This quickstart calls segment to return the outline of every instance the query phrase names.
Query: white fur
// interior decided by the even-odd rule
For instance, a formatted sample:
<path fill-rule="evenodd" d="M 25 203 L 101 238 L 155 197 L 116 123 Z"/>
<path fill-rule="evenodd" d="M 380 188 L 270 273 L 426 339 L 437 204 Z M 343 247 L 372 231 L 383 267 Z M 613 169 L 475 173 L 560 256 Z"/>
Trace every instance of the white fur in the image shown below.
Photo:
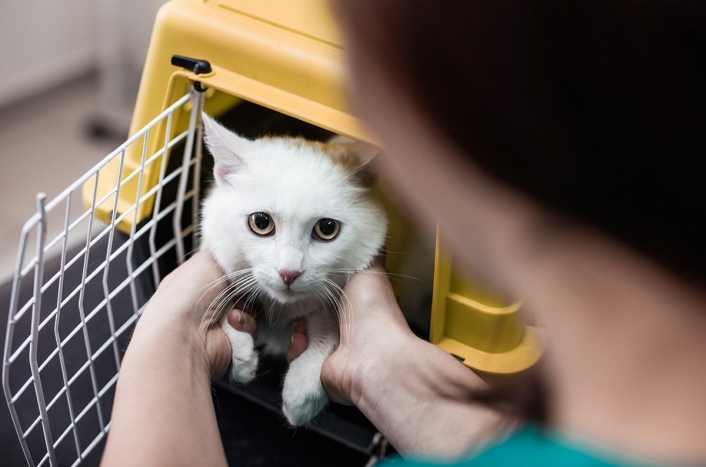
<path fill-rule="evenodd" d="M 321 365 L 338 344 L 338 324 L 335 307 L 342 301 L 339 290 L 353 273 L 365 269 L 383 246 L 387 230 L 387 219 L 383 209 L 370 198 L 368 189 L 357 185 L 349 172 L 315 147 L 289 139 L 268 138 L 250 141 L 235 135 L 204 115 L 206 141 L 215 161 L 215 186 L 203 205 L 202 234 L 204 247 L 210 251 L 230 278 L 233 287 L 232 296 L 247 294 L 249 300 L 256 300 L 264 315 L 257 318 L 260 330 L 258 341 L 267 353 L 286 354 L 295 320 L 305 317 L 308 324 L 308 349 L 293 361 L 285 377 L 283 392 L 283 412 L 293 426 L 306 423 L 323 409 L 328 400 L 320 380 Z M 250 336 L 234 329 L 222 318 L 220 322 L 231 342 L 234 359 L 229 373 L 232 380 L 246 383 L 254 377 L 258 356 Z M 249 215 L 257 212 L 266 212 L 275 220 L 275 234 L 264 237 L 253 234 L 248 225 Z M 331 218 L 340 221 L 340 232 L 333 241 L 325 242 L 312 237 L 313 226 L 320 218 Z M 277 271 L 282 269 L 304 271 L 288 289 Z"/>

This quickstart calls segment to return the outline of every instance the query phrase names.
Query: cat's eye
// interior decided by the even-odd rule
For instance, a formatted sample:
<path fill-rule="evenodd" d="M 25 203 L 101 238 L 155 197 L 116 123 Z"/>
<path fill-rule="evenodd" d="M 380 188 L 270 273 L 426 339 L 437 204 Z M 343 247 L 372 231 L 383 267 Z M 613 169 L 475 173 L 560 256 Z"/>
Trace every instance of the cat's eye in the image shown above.
<path fill-rule="evenodd" d="M 340 223 L 336 220 L 328 218 L 325 218 L 318 220 L 314 227 L 313 233 L 315 237 L 322 240 L 327 241 L 333 240 L 338 234 L 340 230 Z"/>
<path fill-rule="evenodd" d="M 275 228 L 274 222 L 269 214 L 262 212 L 258 212 L 250 215 L 248 223 L 250 228 L 252 232 L 258 235 L 263 236 L 269 235 L 273 233 Z"/>

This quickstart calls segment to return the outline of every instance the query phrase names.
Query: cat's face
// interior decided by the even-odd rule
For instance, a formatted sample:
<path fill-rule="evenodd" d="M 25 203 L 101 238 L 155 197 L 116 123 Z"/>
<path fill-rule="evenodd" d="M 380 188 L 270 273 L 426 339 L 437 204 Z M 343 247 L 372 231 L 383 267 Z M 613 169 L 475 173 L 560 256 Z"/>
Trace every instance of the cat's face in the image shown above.
<path fill-rule="evenodd" d="M 255 290 L 281 303 L 292 303 L 317 297 L 327 301 L 325 289 L 334 290 L 328 280 L 342 286 L 347 276 L 368 266 L 383 245 L 387 230 L 387 219 L 383 209 L 370 198 L 370 191 L 373 179 L 367 154 L 361 153 L 359 146 L 344 144 L 326 145 L 288 138 L 265 138 L 254 141 L 244 139 L 227 130 L 204 115 L 205 139 L 215 161 L 214 174 L 217 183 L 203 205 L 202 233 L 204 246 L 209 249 L 226 273 L 234 273 L 230 280 L 244 292 Z"/>

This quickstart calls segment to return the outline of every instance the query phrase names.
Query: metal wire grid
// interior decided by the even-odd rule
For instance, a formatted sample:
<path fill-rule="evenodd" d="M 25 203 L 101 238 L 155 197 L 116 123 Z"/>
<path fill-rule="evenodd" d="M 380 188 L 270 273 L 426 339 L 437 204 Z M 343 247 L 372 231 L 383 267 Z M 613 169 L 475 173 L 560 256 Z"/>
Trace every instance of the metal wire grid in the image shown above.
<path fill-rule="evenodd" d="M 170 258 L 178 264 L 185 258 L 185 238 L 196 241 L 194 233 L 199 203 L 201 151 L 200 109 L 203 103 L 203 94 L 191 92 L 180 99 L 50 202 L 41 193 L 37 198 L 38 211 L 23 227 L 12 291 L 4 351 L 2 380 L 5 397 L 28 465 L 79 465 L 93 452 L 97 457 L 110 425 L 110 412 L 121 359 L 129 335 L 147 299 L 146 283 L 153 288 L 162 280 L 158 261 Z M 119 172 L 115 188 L 100 199 L 96 199 L 100 170 L 115 159 L 119 159 Z M 91 178 L 94 183 L 91 207 L 77 216 L 72 213 L 72 199 Z M 120 189 L 138 177 L 136 202 L 129 208 L 118 214 Z M 124 176 L 126 150 L 142 144 L 141 166 Z M 142 194 L 144 169 L 152 164 L 160 164 L 159 183 Z M 154 154 L 146 154 L 150 133 L 159 134 L 157 125 L 166 125 L 164 145 Z M 153 216 L 137 225 L 137 205 L 155 196 Z M 109 226 L 95 220 L 95 208 L 107 202 L 115 202 Z M 179 110 L 190 116 L 188 129 L 171 138 L 174 115 Z M 46 238 L 53 211 L 60 215 L 63 206 L 63 230 L 55 238 Z M 184 148 L 180 166 L 170 171 L 165 154 L 183 142 Z M 115 226 L 132 215 L 132 229 L 129 236 L 120 233 Z M 189 225 L 183 226 L 184 206 L 190 200 L 192 210 Z M 167 205 L 169 196 L 162 197 L 170 185 L 176 188 L 176 199 Z M 26 258 L 32 236 L 36 236 L 36 253 Z M 167 242 L 160 242 L 157 236 L 158 228 L 168 231 Z M 70 239 L 78 235 L 86 239 L 76 247 L 71 247 Z"/>

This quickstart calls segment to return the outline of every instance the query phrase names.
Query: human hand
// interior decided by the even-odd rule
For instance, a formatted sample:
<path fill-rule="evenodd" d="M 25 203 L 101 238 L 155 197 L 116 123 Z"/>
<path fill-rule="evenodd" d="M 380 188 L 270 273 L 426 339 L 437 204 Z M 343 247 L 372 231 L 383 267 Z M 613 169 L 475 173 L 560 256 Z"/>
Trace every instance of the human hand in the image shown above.
<path fill-rule="evenodd" d="M 228 285 L 219 267 L 207 252 L 199 252 L 162 280 L 138 322 L 122 361 L 116 386 L 111 425 L 101 465 L 112 466 L 137 465 L 227 465 L 218 429 L 212 398 L 210 382 L 226 372 L 230 364 L 230 343 L 218 324 L 219 310 L 229 313 L 228 319 L 231 325 L 242 331 L 256 334 L 256 323 L 248 314 L 229 308 L 211 307 L 212 303 Z"/>
<path fill-rule="evenodd" d="M 231 348 L 229 340 L 218 324 L 223 307 L 212 305 L 219 302 L 219 295 L 228 287 L 228 281 L 224 279 L 222 270 L 208 252 L 200 251 L 195 254 L 187 261 L 164 278 L 147 305 L 139 322 L 136 332 L 150 332 L 159 334 L 159 338 L 164 338 L 165 333 L 184 340 L 185 344 L 194 346 L 192 350 L 201 356 L 207 372 L 212 380 L 216 380 L 225 374 L 231 363 Z M 228 312 L 228 323 L 237 330 L 251 334 L 255 340 L 257 334 L 257 322 L 252 316 L 252 310 L 239 300 Z"/>

